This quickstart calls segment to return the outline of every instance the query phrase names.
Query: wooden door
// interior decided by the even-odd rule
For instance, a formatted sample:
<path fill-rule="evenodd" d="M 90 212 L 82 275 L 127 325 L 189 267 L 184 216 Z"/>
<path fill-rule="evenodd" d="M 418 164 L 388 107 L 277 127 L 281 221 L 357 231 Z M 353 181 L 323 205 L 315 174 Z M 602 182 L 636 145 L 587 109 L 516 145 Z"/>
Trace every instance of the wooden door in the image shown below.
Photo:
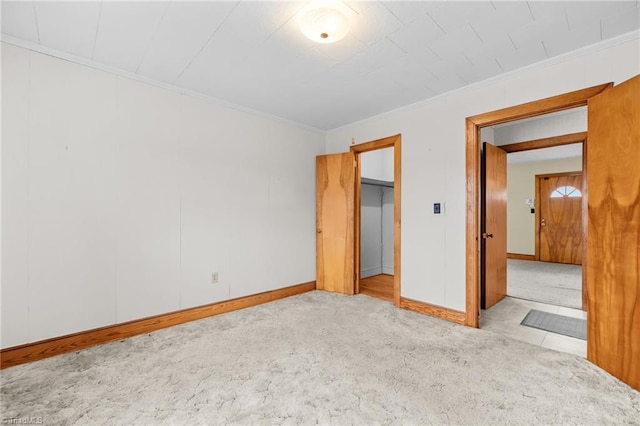
<path fill-rule="evenodd" d="M 582 264 L 583 243 L 582 224 L 582 172 L 577 172 L 545 175 L 536 175 L 537 183 L 538 210 L 536 214 L 538 234 L 538 256 L 540 261 L 574 264 Z"/>
<path fill-rule="evenodd" d="M 587 310 L 587 355 L 588 359 L 636 389 L 640 389 L 640 75 L 589 99 L 588 103 L 587 186 L 588 193 L 587 258 L 586 264 L 588 293 Z"/>
<path fill-rule="evenodd" d="M 316 162 L 316 287 L 320 290 L 349 294 L 354 294 L 354 222 L 355 158 L 352 152 L 318 156 Z"/>
<path fill-rule="evenodd" d="M 486 142 L 483 145 L 481 175 L 482 194 L 481 199 L 481 236 L 482 240 L 481 247 L 481 309 L 488 309 L 506 296 L 507 282 L 507 234 L 507 152 Z"/>

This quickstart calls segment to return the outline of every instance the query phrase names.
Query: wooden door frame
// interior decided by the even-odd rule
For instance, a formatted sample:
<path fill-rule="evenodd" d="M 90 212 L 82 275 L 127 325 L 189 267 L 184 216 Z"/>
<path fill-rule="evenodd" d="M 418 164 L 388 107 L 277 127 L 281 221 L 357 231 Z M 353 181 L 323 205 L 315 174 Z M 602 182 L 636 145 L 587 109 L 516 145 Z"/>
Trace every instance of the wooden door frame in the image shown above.
<path fill-rule="evenodd" d="M 588 99 L 613 86 L 612 82 L 588 88 L 518 105 L 468 117 L 466 119 L 466 226 L 465 245 L 466 265 L 465 292 L 466 296 L 465 309 L 465 324 L 475 328 L 479 328 L 480 284 L 480 220 L 479 216 L 480 206 L 480 155 L 481 143 L 480 132 L 482 128 L 587 105 Z M 583 240 L 586 241 L 586 225 L 583 231 Z M 586 186 L 583 195 L 583 203 L 586 198 Z M 585 155 L 582 161 L 586 161 Z"/>
<path fill-rule="evenodd" d="M 574 171 L 551 173 L 534 174 L 535 182 L 535 203 L 534 207 L 535 215 L 535 260 L 540 261 L 540 215 L 541 211 L 540 202 L 541 198 L 540 191 L 540 181 L 545 178 L 574 176 L 581 175 L 582 179 L 582 187 L 584 187 L 587 172 L 583 161 L 583 171 Z M 582 214 L 584 217 L 585 201 L 583 196 L 581 202 Z M 583 154 L 586 148 L 583 145 Z M 582 284 L 583 289 L 587 286 Z M 583 222 L 583 229 L 586 225 Z M 583 192 L 581 187 L 580 193 Z"/>
<path fill-rule="evenodd" d="M 372 141 L 351 146 L 350 151 L 354 153 L 356 165 L 355 192 L 355 224 L 354 228 L 355 232 L 354 242 L 355 248 L 354 258 L 355 262 L 354 269 L 355 274 L 354 287 L 354 293 L 359 294 L 360 276 L 361 224 L 361 153 L 393 147 L 394 151 L 394 275 L 393 302 L 395 306 L 400 307 L 401 263 L 401 186 L 401 134 L 395 135 Z"/>

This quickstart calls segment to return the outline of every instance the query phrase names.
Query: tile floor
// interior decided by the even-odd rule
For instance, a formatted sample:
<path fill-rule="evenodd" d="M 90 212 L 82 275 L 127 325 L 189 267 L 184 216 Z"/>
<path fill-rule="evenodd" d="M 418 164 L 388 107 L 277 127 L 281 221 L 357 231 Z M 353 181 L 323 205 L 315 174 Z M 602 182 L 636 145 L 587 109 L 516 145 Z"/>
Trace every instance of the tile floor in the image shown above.
<path fill-rule="evenodd" d="M 507 297 L 486 311 L 481 309 L 480 320 L 480 327 L 522 341 L 563 352 L 571 353 L 586 358 L 587 345 L 586 341 L 525 326 L 519 325 L 527 313 L 532 309 L 573 317 L 586 319 L 586 312 L 580 310 L 541 303 L 511 297 Z"/>

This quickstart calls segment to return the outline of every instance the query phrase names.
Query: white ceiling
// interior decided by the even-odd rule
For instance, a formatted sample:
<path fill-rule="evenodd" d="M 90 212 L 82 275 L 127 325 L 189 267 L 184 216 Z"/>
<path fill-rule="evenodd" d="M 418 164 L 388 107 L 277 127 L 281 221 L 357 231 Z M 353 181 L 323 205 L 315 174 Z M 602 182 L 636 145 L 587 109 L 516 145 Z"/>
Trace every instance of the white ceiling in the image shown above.
<path fill-rule="evenodd" d="M 502 1 L 444 2 L 422 1 L 346 1 L 351 25 L 349 36 L 334 44 L 316 44 L 302 36 L 295 17 L 307 2 L 251 2 L 247 1 L 183 2 L 59 2 L 1 1 L 3 40 L 56 50 L 87 61 L 216 98 L 323 130 L 327 130 L 397 108 L 640 28 L 638 0 L 627 1 L 548 2 Z"/>

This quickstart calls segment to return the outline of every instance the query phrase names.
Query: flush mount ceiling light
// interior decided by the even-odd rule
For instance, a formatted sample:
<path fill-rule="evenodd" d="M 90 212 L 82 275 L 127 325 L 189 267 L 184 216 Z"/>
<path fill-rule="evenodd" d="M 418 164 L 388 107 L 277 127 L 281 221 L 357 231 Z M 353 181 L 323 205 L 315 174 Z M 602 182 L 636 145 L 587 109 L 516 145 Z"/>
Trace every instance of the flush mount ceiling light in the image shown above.
<path fill-rule="evenodd" d="M 301 12 L 300 19 L 300 28 L 305 36 L 314 41 L 320 43 L 331 43 L 339 41 L 347 35 L 348 31 L 348 21 L 346 16 L 339 10 L 330 6 L 322 5 L 316 5 Z"/>

